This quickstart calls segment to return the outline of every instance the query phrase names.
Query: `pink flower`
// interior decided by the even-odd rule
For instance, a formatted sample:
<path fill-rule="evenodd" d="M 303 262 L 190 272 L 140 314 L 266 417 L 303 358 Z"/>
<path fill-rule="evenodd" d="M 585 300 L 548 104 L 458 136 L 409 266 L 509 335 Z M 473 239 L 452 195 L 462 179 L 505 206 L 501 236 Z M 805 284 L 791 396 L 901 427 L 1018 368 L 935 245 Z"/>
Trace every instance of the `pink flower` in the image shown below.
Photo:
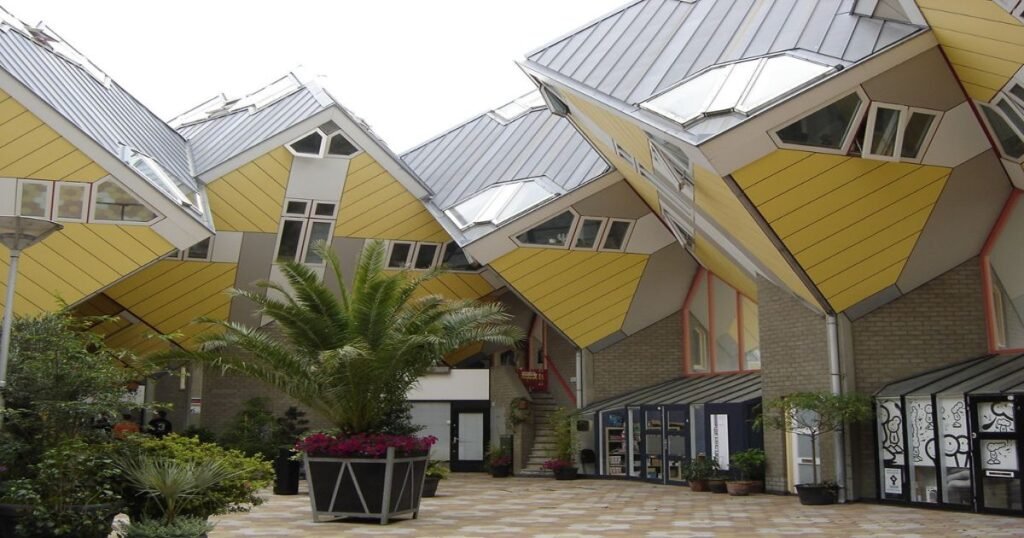
<path fill-rule="evenodd" d="M 321 432 L 317 432 L 308 435 L 297 442 L 294 449 L 312 456 L 322 456 L 382 458 L 386 457 L 388 448 L 394 448 L 396 457 L 425 456 L 438 439 L 433 436 L 420 437 L 412 436 L 403 436 L 380 434 L 355 434 L 350 436 L 334 435 Z"/>

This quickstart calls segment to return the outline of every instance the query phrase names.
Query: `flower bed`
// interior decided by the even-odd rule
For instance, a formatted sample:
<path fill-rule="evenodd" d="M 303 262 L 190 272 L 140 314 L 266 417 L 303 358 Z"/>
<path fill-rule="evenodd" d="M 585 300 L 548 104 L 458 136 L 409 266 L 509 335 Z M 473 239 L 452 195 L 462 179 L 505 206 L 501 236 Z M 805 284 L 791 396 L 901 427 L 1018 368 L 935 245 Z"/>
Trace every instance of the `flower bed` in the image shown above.
<path fill-rule="evenodd" d="M 415 436 L 376 434 L 357 434 L 349 436 L 334 435 L 322 432 L 318 432 L 306 436 L 298 441 L 295 446 L 295 450 L 316 457 L 326 456 L 350 458 L 386 458 L 388 448 L 394 448 L 396 457 L 406 457 L 425 456 L 437 440 L 434 436 L 419 437 Z"/>

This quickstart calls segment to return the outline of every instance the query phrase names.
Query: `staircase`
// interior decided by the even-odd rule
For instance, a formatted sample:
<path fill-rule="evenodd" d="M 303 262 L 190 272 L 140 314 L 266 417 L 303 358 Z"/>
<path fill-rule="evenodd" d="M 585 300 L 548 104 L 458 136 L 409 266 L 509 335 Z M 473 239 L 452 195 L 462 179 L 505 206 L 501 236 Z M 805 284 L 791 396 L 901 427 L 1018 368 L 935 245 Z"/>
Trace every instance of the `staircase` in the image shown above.
<path fill-rule="evenodd" d="M 550 424 L 550 416 L 558 406 L 553 397 L 548 392 L 535 392 L 530 394 L 532 399 L 531 406 L 534 428 L 534 438 L 533 445 L 528 455 L 523 468 L 519 474 L 523 476 L 550 476 L 550 471 L 542 469 L 542 464 L 553 457 L 555 448 L 554 437 Z"/>

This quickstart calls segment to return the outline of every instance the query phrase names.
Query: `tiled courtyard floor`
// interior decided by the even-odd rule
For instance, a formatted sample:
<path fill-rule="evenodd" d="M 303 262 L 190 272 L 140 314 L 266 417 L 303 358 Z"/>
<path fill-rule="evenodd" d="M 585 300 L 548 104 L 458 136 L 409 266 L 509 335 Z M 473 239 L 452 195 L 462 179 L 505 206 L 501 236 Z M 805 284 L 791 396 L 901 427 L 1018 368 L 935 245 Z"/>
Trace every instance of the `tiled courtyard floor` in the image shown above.
<path fill-rule="evenodd" d="M 525 478 L 494 479 L 482 474 L 458 474 L 441 483 L 437 498 L 424 499 L 418 520 L 400 520 L 387 526 L 358 522 L 311 522 L 309 500 L 304 492 L 297 496 L 274 496 L 251 513 L 219 517 L 212 537 L 276 536 L 366 536 L 597 537 L 823 536 L 904 537 L 972 536 L 977 537 L 1024 536 L 1024 519 L 859 503 L 839 506 L 804 507 L 793 497 L 766 495 L 743 497 L 690 492 L 688 488 L 619 481 L 596 480 L 558 481 L 551 479 Z"/>

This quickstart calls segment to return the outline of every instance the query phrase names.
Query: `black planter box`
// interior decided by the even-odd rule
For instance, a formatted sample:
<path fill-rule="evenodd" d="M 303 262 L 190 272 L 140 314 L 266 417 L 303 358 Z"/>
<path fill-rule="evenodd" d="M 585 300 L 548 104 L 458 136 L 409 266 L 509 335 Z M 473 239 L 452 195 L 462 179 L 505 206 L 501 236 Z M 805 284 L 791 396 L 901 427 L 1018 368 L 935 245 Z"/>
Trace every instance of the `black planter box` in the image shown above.
<path fill-rule="evenodd" d="M 273 489 L 273 493 L 277 495 L 296 495 L 298 492 L 300 469 L 300 462 L 291 459 L 293 452 L 289 449 L 280 449 L 277 456 L 274 461 L 274 465 L 275 479 Z"/>
<path fill-rule="evenodd" d="M 387 457 L 382 459 L 361 458 L 305 457 L 306 472 L 314 521 L 320 521 L 319 516 L 331 516 L 335 518 L 354 517 L 379 519 L 381 524 L 386 524 L 393 517 L 410 515 L 415 519 L 418 514 L 428 456 L 400 458 L 395 457 L 393 448 L 389 448 Z"/>
<path fill-rule="evenodd" d="M 833 504 L 837 501 L 838 495 L 838 489 L 836 486 L 820 484 L 797 484 L 796 487 L 801 505 L 828 505 Z"/>

